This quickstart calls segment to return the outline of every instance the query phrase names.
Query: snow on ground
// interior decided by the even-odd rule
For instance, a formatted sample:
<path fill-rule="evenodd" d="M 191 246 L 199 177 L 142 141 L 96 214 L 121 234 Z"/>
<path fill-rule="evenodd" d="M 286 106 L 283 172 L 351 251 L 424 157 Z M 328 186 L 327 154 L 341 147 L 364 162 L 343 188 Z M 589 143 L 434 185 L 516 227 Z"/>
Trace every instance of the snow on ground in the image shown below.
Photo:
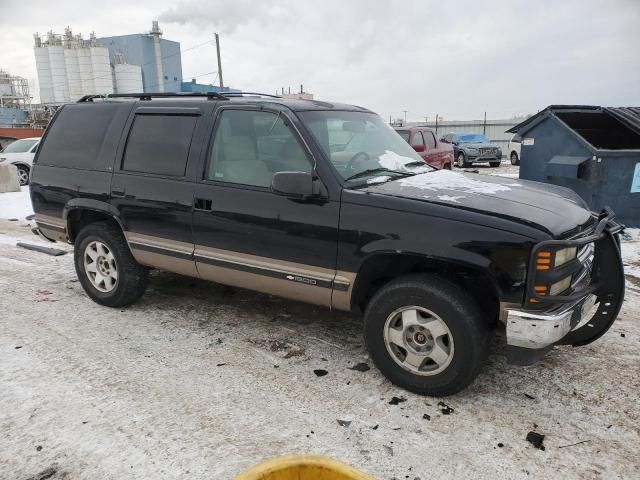
<path fill-rule="evenodd" d="M 29 193 L 29 186 L 21 187 L 21 192 L 14 192 L 0 193 L 0 219 L 14 219 L 23 220 L 28 216 L 33 214 Z"/>
<path fill-rule="evenodd" d="M 15 241 L 35 241 L 27 222 L 0 220 L 0 455 L 0 479 L 27 479 L 50 468 L 51 479 L 225 479 L 264 459 L 288 453 L 324 454 L 347 462 L 381 480 L 447 478 L 564 478 L 569 479 L 640 478 L 640 407 L 637 399 L 640 388 L 640 279 L 628 270 L 637 267 L 640 230 L 632 230 L 623 245 L 629 287 L 621 315 L 607 335 L 585 348 L 558 347 L 533 367 L 507 366 L 501 337 L 496 341 L 484 372 L 468 390 L 447 399 L 417 396 L 392 386 L 372 365 L 362 341 L 360 319 L 356 316 L 155 271 L 146 295 L 135 305 L 121 309 L 103 308 L 88 299 L 76 279 L 72 255 L 53 257 L 15 247 Z M 545 451 L 535 449 L 524 439 L 531 429 L 545 435 Z M 359 362 L 368 362 L 372 370 L 361 372 L 348 369 Z M 455 410 L 449 415 L 442 414 L 441 400 Z M 313 369 L 327 369 L 327 376 L 315 376 Z M 388 403 L 395 396 L 407 400 L 396 405 Z M 340 426 L 338 419 L 351 419 L 349 426 Z"/>

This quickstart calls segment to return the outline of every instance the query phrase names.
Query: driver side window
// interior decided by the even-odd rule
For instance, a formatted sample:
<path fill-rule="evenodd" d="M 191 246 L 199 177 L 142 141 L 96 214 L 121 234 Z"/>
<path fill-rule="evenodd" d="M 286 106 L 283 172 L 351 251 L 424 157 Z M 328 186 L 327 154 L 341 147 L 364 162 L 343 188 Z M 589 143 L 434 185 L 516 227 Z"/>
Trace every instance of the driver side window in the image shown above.
<path fill-rule="evenodd" d="M 216 126 L 206 178 L 210 180 L 269 188 L 274 174 L 285 171 L 311 172 L 312 166 L 297 137 L 283 115 L 271 112 L 247 110 L 237 110 L 227 109 L 222 112 Z"/>
<path fill-rule="evenodd" d="M 415 132 L 413 135 L 411 143 L 412 146 L 424 146 L 424 139 L 422 133 L 423 132 Z"/>

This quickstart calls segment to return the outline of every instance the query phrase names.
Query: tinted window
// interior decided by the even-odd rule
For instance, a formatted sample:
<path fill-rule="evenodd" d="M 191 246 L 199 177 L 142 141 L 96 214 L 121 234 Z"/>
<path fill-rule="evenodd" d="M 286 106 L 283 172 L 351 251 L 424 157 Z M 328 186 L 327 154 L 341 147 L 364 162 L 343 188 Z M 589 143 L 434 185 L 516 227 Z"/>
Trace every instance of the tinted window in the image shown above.
<path fill-rule="evenodd" d="M 414 132 L 411 143 L 411 145 L 416 145 L 416 146 L 420 145 L 424 145 L 424 140 L 423 136 L 421 132 Z"/>
<path fill-rule="evenodd" d="M 122 106 L 118 104 L 87 104 L 66 104 L 57 115 L 54 121 L 49 128 L 46 139 L 42 146 L 38 159 L 39 164 L 88 169 L 96 167 L 98 156 L 101 150 L 106 133 L 117 112 Z"/>
<path fill-rule="evenodd" d="M 195 116 L 165 115 L 136 115 L 128 140 L 121 170 L 172 176 L 184 176 L 190 144 L 197 119 Z"/>
<path fill-rule="evenodd" d="M 424 132 L 425 138 L 426 138 L 427 146 L 432 149 L 436 149 L 436 143 L 435 138 L 432 132 Z"/>
<path fill-rule="evenodd" d="M 222 112 L 216 126 L 207 175 L 207 179 L 269 188 L 274 173 L 285 171 L 311 172 L 312 167 L 300 143 L 288 123 L 286 117 L 271 112 L 227 109 Z"/>

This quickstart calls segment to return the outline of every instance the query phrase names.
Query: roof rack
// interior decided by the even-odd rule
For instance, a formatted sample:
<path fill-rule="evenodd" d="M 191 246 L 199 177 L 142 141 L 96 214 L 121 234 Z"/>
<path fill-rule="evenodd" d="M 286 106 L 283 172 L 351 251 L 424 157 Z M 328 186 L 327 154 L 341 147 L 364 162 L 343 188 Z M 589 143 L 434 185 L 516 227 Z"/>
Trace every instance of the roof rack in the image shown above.
<path fill-rule="evenodd" d="M 76 103 L 84 103 L 91 102 L 95 99 L 124 98 L 136 98 L 140 100 L 147 101 L 153 98 L 206 98 L 209 100 L 227 100 L 234 97 L 256 97 L 283 98 L 281 96 L 251 92 L 227 92 L 223 94 L 216 92 L 160 92 L 156 93 L 144 93 L 98 94 L 82 96 Z"/>
<path fill-rule="evenodd" d="M 157 93 L 145 93 L 97 94 L 84 96 L 76 102 L 79 103 L 93 102 L 94 99 L 125 98 L 136 98 L 142 100 L 150 100 L 153 98 L 166 98 L 195 97 L 211 99 L 225 100 L 229 98 L 216 92 L 196 93 L 198 92 L 159 92 Z"/>

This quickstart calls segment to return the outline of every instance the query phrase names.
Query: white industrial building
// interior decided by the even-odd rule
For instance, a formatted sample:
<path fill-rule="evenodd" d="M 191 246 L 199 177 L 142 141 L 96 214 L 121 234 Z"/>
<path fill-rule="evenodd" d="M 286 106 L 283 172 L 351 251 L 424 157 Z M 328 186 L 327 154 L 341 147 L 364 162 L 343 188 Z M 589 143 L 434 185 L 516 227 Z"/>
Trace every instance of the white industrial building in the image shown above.
<path fill-rule="evenodd" d="M 79 34 L 75 36 L 67 26 L 63 35 L 55 34 L 51 31 L 43 39 L 37 32 L 34 36 L 35 43 L 34 50 L 40 89 L 40 101 L 44 104 L 58 104 L 76 101 L 83 96 L 95 94 L 107 94 L 142 91 L 142 74 L 140 65 L 128 65 L 120 54 L 111 66 L 108 48 L 99 45 L 93 32 L 87 41 Z"/>

